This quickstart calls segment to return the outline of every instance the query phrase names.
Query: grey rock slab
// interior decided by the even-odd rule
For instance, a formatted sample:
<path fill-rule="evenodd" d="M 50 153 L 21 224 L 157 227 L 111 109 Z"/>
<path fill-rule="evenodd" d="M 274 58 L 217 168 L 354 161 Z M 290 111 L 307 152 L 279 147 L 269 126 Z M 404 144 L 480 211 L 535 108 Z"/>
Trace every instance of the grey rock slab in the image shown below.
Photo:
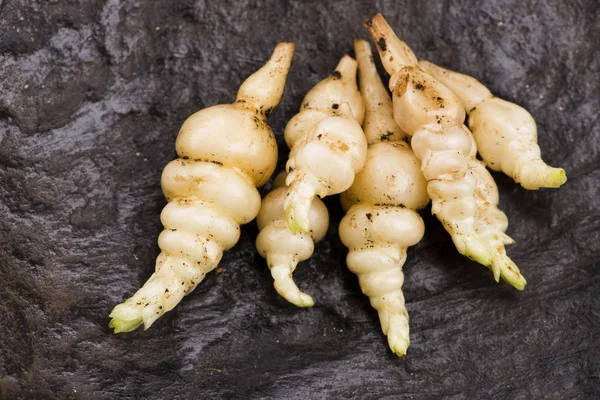
<path fill-rule="evenodd" d="M 88 1 L 2 0 L 0 10 L 0 399 L 145 399 L 518 398 L 600 398 L 600 104 L 600 6 L 596 0 L 506 1 L 473 2 L 351 1 Z M 337 198 L 326 199 L 332 214 L 332 228 L 312 259 L 300 265 L 295 276 L 298 284 L 316 299 L 314 309 L 297 309 L 276 296 L 265 261 L 254 252 L 255 224 L 244 226 L 239 244 L 224 256 L 219 272 L 211 272 L 195 291 L 147 330 L 115 336 L 107 327 L 110 309 L 136 291 L 153 272 L 164 199 L 160 190 L 160 171 L 175 156 L 174 143 L 180 124 L 197 109 L 233 100 L 241 81 L 265 62 L 277 41 L 292 40 L 298 44 L 283 99 L 270 118 L 280 145 L 280 170 L 288 154 L 282 135 L 286 123 L 297 111 L 305 92 L 330 73 L 343 53 L 352 51 L 352 39 L 368 37 L 360 22 L 381 10 L 400 36 L 422 57 L 477 77 L 496 94 L 527 108 L 538 122 L 540 149 L 548 163 L 566 168 L 569 180 L 560 190 L 526 191 L 496 172 L 502 208 L 510 218 L 509 234 L 517 242 L 507 250 L 529 281 L 524 293 L 494 282 L 488 270 L 458 255 L 440 223 L 424 211 L 427 230 L 424 240 L 409 251 L 404 289 L 411 320 L 411 346 L 406 357 L 399 359 L 388 350 L 377 316 L 344 264 L 346 252 L 336 235 L 341 213 Z"/>

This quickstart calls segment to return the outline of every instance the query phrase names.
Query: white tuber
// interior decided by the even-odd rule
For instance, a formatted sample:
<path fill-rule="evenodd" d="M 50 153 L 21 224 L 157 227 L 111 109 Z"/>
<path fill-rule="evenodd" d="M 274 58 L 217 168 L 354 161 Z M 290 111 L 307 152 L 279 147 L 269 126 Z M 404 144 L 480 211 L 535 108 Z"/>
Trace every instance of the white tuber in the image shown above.
<path fill-rule="evenodd" d="M 274 189 L 263 198 L 260 211 L 257 217 L 257 224 L 260 232 L 256 240 L 256 247 L 260 255 L 265 258 L 274 280 L 274 287 L 280 295 L 290 302 L 300 307 L 312 307 L 314 302 L 311 296 L 300 291 L 292 278 L 292 274 L 299 262 L 306 260 L 313 254 L 314 244 L 322 239 L 326 234 L 329 223 L 329 216 L 326 206 L 320 199 L 315 197 L 312 202 L 309 217 L 311 229 L 309 233 L 300 232 L 293 234 L 289 228 L 284 208 L 283 206 L 287 191 L 285 184 L 285 172 L 281 172 L 275 180 Z"/>
<path fill-rule="evenodd" d="M 424 234 L 424 224 L 416 210 L 423 208 L 429 201 L 426 188 L 426 182 L 420 169 L 420 164 L 408 144 L 402 140 L 406 137 L 394 121 L 391 101 L 375 69 L 369 44 L 362 40 L 356 40 L 355 51 L 359 66 L 360 86 L 366 105 L 364 128 L 369 144 L 365 166 L 357 175 L 352 185 L 341 197 L 342 204 L 347 213 L 340 223 L 339 234 L 343 243 L 349 250 L 346 262 L 349 269 L 358 276 L 362 292 L 369 297 L 371 304 L 378 312 L 382 330 L 392 351 L 400 356 L 405 354 L 409 345 L 409 322 L 402 289 L 404 278 L 402 268 L 406 258 L 407 248 L 419 242 Z"/>
<path fill-rule="evenodd" d="M 217 266 L 224 251 L 236 245 L 240 234 L 240 225 L 252 221 L 259 212 L 261 200 L 257 188 L 269 179 L 275 168 L 278 154 L 276 141 L 266 119 L 269 112 L 279 103 L 294 52 L 294 43 L 278 43 L 268 62 L 241 85 L 234 103 L 209 107 L 195 113 L 184 122 L 176 141 L 177 159 L 168 164 L 163 171 L 161 182 L 164 195 L 169 202 L 160 215 L 164 229 L 157 240 L 162 253 L 157 258 L 155 272 L 139 291 L 123 303 L 116 306 L 110 314 L 112 319 L 109 325 L 115 333 L 132 331 L 142 324 L 146 330 L 161 316 L 172 309 L 204 279 L 205 275 Z"/>
<path fill-rule="evenodd" d="M 490 268 L 493 273 L 494 278 L 498 283 L 500 276 L 505 281 L 519 290 L 523 290 L 526 285 L 526 280 L 515 263 L 507 256 L 504 245 L 515 243 L 505 232 L 508 226 L 507 216 L 498 208 L 499 198 L 498 187 L 483 162 L 476 159 L 477 147 L 473 142 L 473 149 L 469 157 L 469 171 L 475 178 L 477 183 L 475 193 L 476 210 L 475 219 L 475 230 L 478 237 L 486 247 L 492 258 Z M 473 136 L 465 125 L 465 129 L 474 142 Z"/>
<path fill-rule="evenodd" d="M 299 113 L 290 120 L 285 130 L 285 140 L 291 150 L 286 166 L 288 173 L 286 182 L 289 187 L 284 205 L 289 226 L 293 233 L 300 231 L 309 232 L 311 228 L 310 224 L 309 213 L 313 198 L 317 196 L 323 197 L 343 192 L 350 187 L 357 172 L 361 170 L 365 162 L 367 143 L 361 126 L 364 116 L 364 104 L 356 83 L 357 62 L 346 54 L 338 64 L 335 71 L 327 78 L 319 83 L 305 96 Z"/>
<path fill-rule="evenodd" d="M 559 187 L 567 181 L 566 172 L 561 168 L 554 168 L 547 165 L 541 158 L 541 151 L 537 143 L 537 129 L 533 117 L 522 107 L 494 96 L 484 85 L 472 77 L 445 69 L 422 59 L 419 63 L 421 67 L 452 90 L 463 104 L 468 114 L 468 124 L 475 138 L 479 152 L 487 166 L 494 170 L 503 172 L 527 189 L 534 190 L 544 187 L 553 188 Z"/>
<path fill-rule="evenodd" d="M 421 169 L 427 181 L 427 190 L 432 202 L 432 211 L 442 223 L 451 236 L 458 252 L 486 266 L 491 266 L 492 256 L 477 236 L 475 230 L 475 217 L 477 206 L 475 201 L 476 179 L 469 171 L 469 155 L 472 150 L 472 140 L 463 127 L 465 112 L 459 100 L 449 89 L 418 66 L 417 59 L 408 46 L 397 37 L 382 15 L 379 14 L 364 23 L 377 46 L 384 67 L 391 76 L 389 86 L 393 96 L 394 117 L 400 128 L 410 136 L 412 149 L 421 163 Z"/>

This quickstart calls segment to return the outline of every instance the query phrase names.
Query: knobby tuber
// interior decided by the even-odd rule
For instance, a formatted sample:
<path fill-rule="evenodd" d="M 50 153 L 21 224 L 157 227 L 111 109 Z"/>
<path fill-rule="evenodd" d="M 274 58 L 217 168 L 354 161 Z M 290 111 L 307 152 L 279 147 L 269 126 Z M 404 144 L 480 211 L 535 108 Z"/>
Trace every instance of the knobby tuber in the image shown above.
<path fill-rule="evenodd" d="M 300 307 L 310 307 L 315 304 L 311 296 L 300 291 L 292 278 L 292 274 L 299 262 L 306 260 L 313 254 L 314 244 L 322 239 L 326 234 L 329 224 L 329 214 L 325 205 L 317 196 L 313 199 L 309 215 L 311 229 L 308 233 L 300 232 L 293 234 L 289 228 L 283 205 L 287 191 L 285 184 L 285 172 L 281 172 L 276 178 L 273 190 L 263 198 L 260 211 L 257 217 L 257 224 L 260 231 L 256 241 L 256 247 L 260 255 L 265 258 L 274 280 L 274 287 L 280 295 L 290 302 Z"/>
<path fill-rule="evenodd" d="M 397 37 L 382 15 L 379 14 L 364 23 L 377 47 L 384 67 L 391 76 L 389 84 L 393 99 L 393 112 L 396 123 L 410 136 L 412 149 L 421 163 L 421 169 L 427 181 L 427 190 L 432 202 L 432 211 L 442 223 L 451 236 L 457 250 L 462 254 L 486 266 L 492 265 L 492 256 L 475 232 L 475 220 L 477 209 L 475 194 L 477 183 L 475 176 L 469 172 L 469 155 L 472 151 L 473 143 L 469 134 L 464 128 L 465 111 L 459 99 L 447 87 L 420 68 L 416 57 L 407 45 Z"/>
<path fill-rule="evenodd" d="M 165 167 L 161 180 L 162 189 L 168 203 L 161 213 L 161 221 L 164 228 L 157 241 L 161 251 L 156 261 L 155 272 L 141 289 L 123 303 L 116 306 L 110 315 L 112 319 L 109 325 L 115 333 L 132 331 L 142 324 L 146 330 L 161 316 L 172 309 L 203 280 L 206 274 L 217 266 L 224 252 L 236 244 L 240 235 L 240 225 L 252 221 L 259 212 L 261 198 L 257 188 L 269 179 L 275 168 L 278 154 L 276 141 L 267 121 L 267 114 L 279 103 L 294 52 L 294 43 L 279 43 L 268 62 L 241 85 L 234 103 L 214 106 L 198 111 L 187 119 L 181 128 L 176 141 L 176 150 L 179 157 Z"/>
<path fill-rule="evenodd" d="M 288 173 L 286 181 L 288 189 L 284 203 L 288 224 L 293 233 L 311 231 L 309 213 L 314 196 L 323 197 L 343 192 L 351 186 L 355 176 L 363 167 L 366 155 L 367 143 L 361 126 L 364 116 L 364 105 L 356 83 L 357 62 L 346 54 L 339 62 L 334 72 L 327 78 L 319 83 L 306 94 L 299 113 L 290 120 L 285 130 L 285 140 L 291 150 L 286 166 Z"/>
<path fill-rule="evenodd" d="M 347 211 L 339 226 L 339 234 L 343 244 L 350 249 L 346 261 L 348 268 L 358 276 L 362 292 L 369 297 L 371 305 L 377 310 L 383 333 L 387 336 L 390 349 L 400 356 L 405 354 L 409 345 L 409 322 L 402 289 L 404 278 L 402 268 L 407 256 L 407 248 L 419 242 L 424 234 L 424 223 L 416 211 L 426 206 L 429 201 L 426 188 L 426 182 L 420 169 L 420 164 L 408 144 L 402 139 L 406 137 L 394 121 L 391 100 L 376 71 L 369 44 L 359 39 L 355 44 L 355 52 L 359 65 L 360 89 L 366 104 L 365 120 L 363 125 L 369 144 L 365 166 L 357 175 L 351 187 L 341 195 L 342 205 Z"/>
<path fill-rule="evenodd" d="M 561 168 L 554 168 L 547 165 L 541 158 L 541 151 L 537 143 L 537 129 L 535 121 L 529 112 L 517 105 L 494 96 L 484 85 L 472 77 L 445 69 L 425 60 L 419 60 L 421 67 L 452 90 L 460 100 L 464 106 L 468 115 L 468 124 L 475 138 L 479 152 L 486 165 L 493 170 L 500 171 L 511 177 L 526 189 L 535 190 L 543 187 L 556 188 L 565 183 L 567 179 L 565 171 Z"/>

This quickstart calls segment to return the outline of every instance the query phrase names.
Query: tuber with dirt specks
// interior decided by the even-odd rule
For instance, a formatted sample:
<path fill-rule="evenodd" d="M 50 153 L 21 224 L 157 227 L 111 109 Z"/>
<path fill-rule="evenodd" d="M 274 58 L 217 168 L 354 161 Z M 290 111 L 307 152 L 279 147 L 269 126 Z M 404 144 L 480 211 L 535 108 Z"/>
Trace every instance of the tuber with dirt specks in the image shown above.
<path fill-rule="evenodd" d="M 313 198 L 309 216 L 311 229 L 308 233 L 300 232 L 293 234 L 289 228 L 283 206 L 287 189 L 285 185 L 285 172 L 281 172 L 275 180 L 274 189 L 263 198 L 260 211 L 257 217 L 257 225 L 260 231 L 256 240 L 256 247 L 260 255 L 266 259 L 274 281 L 274 286 L 278 293 L 288 301 L 300 307 L 312 307 L 314 302 L 311 296 L 300 291 L 293 279 L 292 274 L 299 262 L 306 260 L 313 254 L 315 243 L 324 238 L 329 225 L 329 215 L 325 204 L 317 197 Z"/>
<path fill-rule="evenodd" d="M 503 172 L 527 189 L 534 190 L 541 188 L 557 188 L 564 184 L 567 179 L 565 171 L 561 168 L 554 168 L 547 165 L 541 158 L 541 151 L 537 143 L 537 129 L 535 121 L 529 112 L 516 104 L 504 100 L 494 96 L 484 85 L 474 78 L 460 73 L 445 69 L 425 60 L 420 60 L 419 65 L 429 73 L 447 86 L 458 96 L 465 108 L 468 115 L 468 124 L 476 140 L 479 153 L 487 166 L 493 170 Z"/>
<path fill-rule="evenodd" d="M 164 228 L 157 241 L 161 251 L 156 261 L 155 273 L 133 296 L 113 309 L 109 326 L 117 333 L 131 331 L 143 324 L 146 330 L 164 313 L 171 310 L 204 279 L 205 275 L 217 266 L 224 252 L 236 244 L 240 235 L 240 225 L 252 221 L 259 212 L 261 198 L 256 188 L 263 185 L 273 173 L 277 160 L 277 145 L 272 131 L 267 122 L 267 113 L 280 102 L 295 47 L 294 43 L 278 43 L 271 57 L 265 65 L 249 77 L 241 86 L 233 104 L 217 105 L 198 111 L 187 119 L 181 128 L 176 141 L 177 158 L 165 167 L 161 180 L 162 189 L 168 203 L 161 213 L 161 221 Z"/>
<path fill-rule="evenodd" d="M 387 337 L 390 349 L 399 356 L 405 355 L 409 344 L 409 320 L 402 288 L 404 277 L 402 269 L 407 256 L 407 248 L 419 242 L 424 234 L 424 222 L 416 211 L 426 206 L 429 201 L 426 188 L 426 182 L 420 169 L 420 164 L 408 144 L 404 141 L 405 135 L 394 121 L 391 100 L 376 71 L 369 44 L 363 40 L 356 40 L 354 47 L 359 66 L 360 88 L 366 104 L 366 113 L 363 125 L 369 144 L 365 166 L 357 175 L 352 186 L 341 197 L 342 205 L 347 212 L 339 225 L 339 234 L 343 243 L 349 250 L 346 261 L 348 268 L 358 276 L 362 292 L 369 297 L 370 303 L 378 312 L 382 330 Z"/>
<path fill-rule="evenodd" d="M 367 143 L 361 126 L 364 116 L 364 104 L 356 83 L 357 62 L 348 55 L 344 55 L 331 75 L 319 83 L 308 92 L 304 99 L 299 113 L 290 120 L 285 129 L 285 140 L 290 149 L 290 154 L 286 167 L 288 174 L 286 181 L 288 188 L 284 205 L 288 223 L 292 232 L 309 232 L 311 228 L 309 214 L 312 201 L 315 196 L 323 197 L 343 192 L 351 186 L 355 176 L 363 167 L 366 155 Z"/>

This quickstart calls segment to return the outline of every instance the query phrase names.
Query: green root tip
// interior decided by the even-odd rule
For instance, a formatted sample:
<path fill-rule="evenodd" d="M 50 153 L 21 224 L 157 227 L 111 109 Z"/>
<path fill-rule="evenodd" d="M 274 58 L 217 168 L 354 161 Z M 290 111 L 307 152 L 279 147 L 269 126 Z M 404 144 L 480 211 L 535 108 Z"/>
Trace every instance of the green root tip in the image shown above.
<path fill-rule="evenodd" d="M 564 184 L 567 180 L 566 172 L 561 168 L 556 168 L 550 167 L 544 164 L 543 167 L 533 168 L 531 165 L 529 170 L 525 168 L 524 171 L 529 171 L 529 173 L 522 172 L 520 177 L 514 177 L 515 181 L 519 182 L 524 189 L 535 190 L 542 188 L 558 188 Z"/>
<path fill-rule="evenodd" d="M 499 260 L 499 267 L 501 276 L 504 281 L 512 286 L 518 290 L 523 291 L 527 283 L 525 277 L 521 274 L 519 269 L 514 262 L 505 256 L 503 259 Z"/>
<path fill-rule="evenodd" d="M 409 341 L 404 338 L 398 337 L 388 336 L 388 343 L 390 348 L 397 356 L 401 357 L 405 355 L 406 355 L 408 347 L 409 347 Z"/>
<path fill-rule="evenodd" d="M 553 168 L 548 174 L 546 178 L 545 186 L 549 188 L 558 188 L 564 184 L 567 180 L 566 172 L 561 168 Z"/>
<path fill-rule="evenodd" d="M 483 245 L 477 238 L 473 236 L 468 236 L 464 241 L 465 250 L 463 254 L 470 259 L 479 263 L 485 266 L 489 266 L 492 265 L 492 256 Z"/>
<path fill-rule="evenodd" d="M 142 325 L 142 319 L 136 320 L 124 320 L 113 318 L 109 324 L 109 328 L 114 328 L 114 334 L 133 331 Z"/>
<path fill-rule="evenodd" d="M 389 347 L 397 356 L 401 357 L 405 355 L 409 346 L 410 342 L 408 320 L 407 316 L 399 314 L 395 314 L 390 317 L 388 323 L 389 328 L 386 333 Z M 379 314 L 380 319 L 381 321 L 382 315 L 385 319 L 385 312 Z"/>
<path fill-rule="evenodd" d="M 522 291 L 524 290 L 527 283 L 527 282 L 525 278 L 522 274 L 518 273 L 518 277 L 512 274 L 503 274 L 501 275 L 503 280 L 518 290 Z"/>
<path fill-rule="evenodd" d="M 114 329 L 114 333 L 116 334 L 124 332 L 130 332 L 136 329 L 143 324 L 143 320 L 142 316 L 123 304 L 120 304 L 114 308 L 109 317 L 112 318 L 109 324 L 109 328 Z"/>
<path fill-rule="evenodd" d="M 289 301 L 289 302 L 299 307 L 307 308 L 309 307 L 313 307 L 315 303 L 312 297 L 306 294 L 302 294 L 300 298 L 298 299 L 293 300 L 285 298 Z"/>
<path fill-rule="evenodd" d="M 286 288 L 282 288 L 281 285 L 276 282 L 275 287 L 280 296 L 289 302 L 299 307 L 313 307 L 315 303 L 311 296 L 298 290 L 293 280 L 290 279 Z M 289 287 L 293 284 L 293 289 Z"/>

